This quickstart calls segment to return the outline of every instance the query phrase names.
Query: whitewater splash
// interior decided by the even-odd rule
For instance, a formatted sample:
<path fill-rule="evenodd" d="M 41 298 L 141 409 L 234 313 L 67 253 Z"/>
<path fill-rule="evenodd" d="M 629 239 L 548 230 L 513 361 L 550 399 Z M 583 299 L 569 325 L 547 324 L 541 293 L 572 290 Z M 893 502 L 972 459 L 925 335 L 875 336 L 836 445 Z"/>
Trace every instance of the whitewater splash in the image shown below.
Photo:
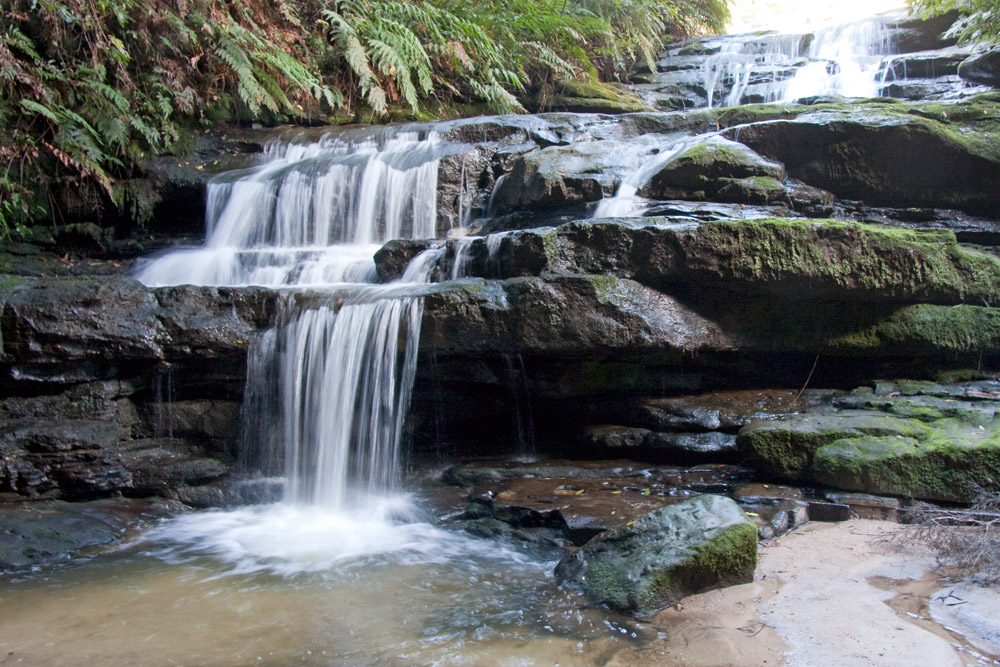
<path fill-rule="evenodd" d="M 694 136 L 687 135 L 679 137 L 673 136 L 666 136 L 662 138 L 660 145 L 656 147 L 656 151 L 644 164 L 624 178 L 613 196 L 599 200 L 592 217 L 596 218 L 613 217 L 627 217 L 641 215 L 644 209 L 637 197 L 639 190 L 658 172 L 674 159 L 690 149 L 703 143 L 720 132 L 717 131 Z"/>

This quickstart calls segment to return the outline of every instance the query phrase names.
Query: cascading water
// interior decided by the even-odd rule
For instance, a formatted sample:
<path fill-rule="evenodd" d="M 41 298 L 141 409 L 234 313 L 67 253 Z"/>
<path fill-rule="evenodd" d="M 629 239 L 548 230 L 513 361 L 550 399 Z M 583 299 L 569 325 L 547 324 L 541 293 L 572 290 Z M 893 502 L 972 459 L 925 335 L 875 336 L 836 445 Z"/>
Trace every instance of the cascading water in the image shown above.
<path fill-rule="evenodd" d="M 655 154 L 641 166 L 623 179 L 614 196 L 603 199 L 598 202 L 592 217 L 598 218 L 609 217 L 627 217 L 641 214 L 642 208 L 636 198 L 639 190 L 659 171 L 671 161 L 686 151 L 702 143 L 720 132 L 712 132 L 694 136 L 686 135 L 679 138 L 675 136 L 664 137 Z"/>
<path fill-rule="evenodd" d="M 143 263 L 135 273 L 138 280 L 150 286 L 181 284 L 295 286 L 372 282 L 372 256 L 380 243 L 393 238 L 435 238 L 438 159 L 464 149 L 462 145 L 444 143 L 432 132 L 423 140 L 418 133 L 388 129 L 379 134 L 331 136 L 310 144 L 276 143 L 266 149 L 263 164 L 252 170 L 223 174 L 208 183 L 207 239 L 203 247 L 176 251 Z"/>
<path fill-rule="evenodd" d="M 884 60 L 895 52 L 893 36 L 889 24 L 877 18 L 817 31 L 808 50 L 809 63 L 799 69 L 783 88 L 779 101 L 792 101 L 809 96 L 828 95 L 843 95 L 849 97 L 879 97 L 885 71 Z"/>
<path fill-rule="evenodd" d="M 245 568 L 264 567 L 293 571 L 367 554 L 427 547 L 444 539 L 442 531 L 416 521 L 401 530 L 394 520 L 413 511 L 397 491 L 403 427 L 414 379 L 425 285 L 442 250 L 435 247 L 415 259 L 399 282 L 375 285 L 373 251 L 390 238 L 430 238 L 436 236 L 437 160 L 468 148 L 443 142 L 431 131 L 424 139 L 416 133 L 391 129 L 362 136 L 339 135 L 308 144 L 279 144 L 269 147 L 260 168 L 217 177 L 209 186 L 206 245 L 178 251 L 147 262 L 136 274 L 146 284 L 262 285 L 285 288 L 279 325 L 258 340 L 249 365 L 244 413 L 250 431 L 244 439 L 258 467 L 271 474 L 268 465 L 283 460 L 284 503 L 182 517 L 164 529 L 166 537 L 219 554 Z"/>
<path fill-rule="evenodd" d="M 703 69 L 707 106 L 736 106 L 743 103 L 788 102 L 811 96 L 840 95 L 851 97 L 879 97 L 886 71 L 885 60 L 895 52 L 892 24 L 880 17 L 867 20 L 823 29 L 809 35 L 769 35 L 733 36 L 720 46 L 718 52 L 707 57 Z"/>

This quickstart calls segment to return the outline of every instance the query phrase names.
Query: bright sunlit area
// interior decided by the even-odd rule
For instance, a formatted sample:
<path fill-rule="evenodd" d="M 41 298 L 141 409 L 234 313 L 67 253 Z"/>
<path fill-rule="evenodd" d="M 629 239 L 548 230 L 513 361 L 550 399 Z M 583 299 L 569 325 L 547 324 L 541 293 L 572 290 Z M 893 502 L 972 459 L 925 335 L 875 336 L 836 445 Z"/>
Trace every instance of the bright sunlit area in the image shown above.
<path fill-rule="evenodd" d="M 904 0 L 823 0 L 804 2 L 793 0 L 734 0 L 730 3 L 732 16 L 728 30 L 731 34 L 761 30 L 775 30 L 787 32 L 810 31 L 829 26 L 863 19 L 886 11 L 907 9 Z"/>

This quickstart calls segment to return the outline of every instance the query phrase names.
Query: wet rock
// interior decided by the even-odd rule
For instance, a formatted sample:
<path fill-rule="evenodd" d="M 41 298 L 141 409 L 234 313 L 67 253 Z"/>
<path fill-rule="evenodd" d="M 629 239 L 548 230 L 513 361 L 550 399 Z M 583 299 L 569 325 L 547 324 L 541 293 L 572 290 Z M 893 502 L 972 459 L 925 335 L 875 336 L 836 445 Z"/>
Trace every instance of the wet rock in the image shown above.
<path fill-rule="evenodd" d="M 954 37 L 945 37 L 945 34 L 959 18 L 959 12 L 952 10 L 931 18 L 926 19 L 902 13 L 896 15 L 894 39 L 896 43 L 896 48 L 899 53 L 917 52 L 950 47 L 957 41 Z"/>
<path fill-rule="evenodd" d="M 733 291 L 795 294 L 797 298 L 874 299 L 922 303 L 990 303 L 1000 287 L 1000 259 L 958 245 L 953 235 L 946 231 L 893 230 L 836 221 L 781 219 L 706 222 L 698 224 L 677 224 L 668 218 L 643 218 L 639 220 L 611 219 L 567 223 L 554 229 L 527 230 L 507 234 L 500 243 L 492 267 L 495 277 L 553 274 L 604 274 L 637 280 L 648 285 L 666 288 L 686 284 L 711 285 Z"/>
<path fill-rule="evenodd" d="M 659 609 L 676 603 L 685 596 L 706 590 L 752 581 L 757 557 L 757 529 L 732 500 L 718 496 L 705 495 L 646 514 L 627 525 L 601 534 L 559 563 L 555 573 L 559 579 L 579 584 L 591 601 L 637 616 L 648 615 Z"/>
<path fill-rule="evenodd" d="M 133 441 L 122 447 L 122 463 L 130 473 L 131 481 L 128 488 L 122 490 L 128 495 L 138 497 L 158 496 L 174 497 L 182 487 L 194 487 L 223 481 L 229 474 L 229 466 L 217 459 L 207 457 L 188 441 L 172 438 L 152 438 Z"/>
<path fill-rule="evenodd" d="M 746 146 L 721 137 L 714 137 L 685 151 L 669 162 L 653 176 L 643 191 L 643 195 L 658 199 L 706 199 L 723 202 L 766 204 L 786 201 L 786 191 L 781 182 L 785 177 L 783 165 L 766 160 Z"/>
<path fill-rule="evenodd" d="M 592 426 L 587 428 L 580 442 L 589 450 L 599 452 L 606 455 L 611 455 L 617 450 L 628 449 L 630 456 L 644 456 L 659 459 L 672 457 L 679 460 L 694 459 L 728 460 L 735 451 L 735 435 L 717 432 L 699 433 L 675 433 L 650 431 L 645 429 L 616 426 Z"/>
<path fill-rule="evenodd" d="M 1000 47 L 996 47 L 982 53 L 971 55 L 958 66 L 957 71 L 962 78 L 976 83 L 996 88 L 1000 87 Z"/>
<path fill-rule="evenodd" d="M 169 504 L 119 499 L 111 499 L 84 503 L 69 503 L 58 501 L 28 503 L 0 506 L 0 570 L 19 568 L 45 563 L 65 560 L 82 550 L 107 545 L 120 541 L 129 529 L 143 523 L 167 516 L 177 510 Z"/>
<path fill-rule="evenodd" d="M 461 514 L 448 521 L 449 527 L 463 530 L 475 536 L 490 539 L 500 537 L 542 547 L 552 548 L 569 546 L 573 544 L 571 531 L 559 510 L 540 511 L 526 507 L 497 503 L 489 498 L 473 498 Z"/>
<path fill-rule="evenodd" d="M 275 293 L 271 290 L 256 288 L 231 289 L 227 288 L 182 286 L 158 288 L 154 291 L 159 307 L 156 314 L 167 335 L 163 348 L 165 359 L 217 358 L 232 354 L 238 357 L 245 356 L 250 342 L 260 330 L 267 327 L 277 309 Z"/>
<path fill-rule="evenodd" d="M 522 352 L 574 352 L 632 347 L 637 348 L 664 347 L 682 349 L 709 347 L 731 349 L 735 343 L 709 321 L 671 297 L 631 281 L 595 276 L 589 277 L 518 280 L 505 283 L 500 293 L 475 291 L 466 286 L 429 295 L 426 299 L 420 346 L 441 353 L 467 353 L 479 350 Z"/>
<path fill-rule="evenodd" d="M 3 461 L 0 465 L 0 492 L 28 497 L 60 497 L 73 500 L 110 496 L 120 489 L 131 485 L 131 477 L 115 449 L 121 434 L 117 424 L 107 422 L 83 420 L 62 420 L 51 423 L 36 422 L 18 425 L 8 429 L 0 436 L 0 453 Z"/>
<path fill-rule="evenodd" d="M 808 515 L 810 520 L 821 522 L 838 522 L 847 521 L 857 517 L 849 505 L 841 503 L 823 502 L 813 501 L 808 504 Z"/>
<path fill-rule="evenodd" d="M 454 285 L 426 296 L 420 345 L 425 354 L 450 356 L 495 353 L 538 355 L 561 358 L 570 355 L 607 355 L 617 351 L 641 349 L 666 355 L 659 363 L 666 363 L 682 352 L 760 354 L 818 354 L 847 359 L 887 359 L 907 354 L 925 361 L 928 368 L 954 368 L 956 363 L 975 364 L 979 350 L 988 354 L 1000 344 L 1000 309 L 971 306 L 950 307 L 921 304 L 890 309 L 874 305 L 745 297 L 740 311 L 732 311 L 732 300 L 683 301 L 633 281 L 600 276 L 523 278 L 496 283 Z M 573 376 L 592 391 L 617 387 L 640 392 L 652 389 L 642 382 L 642 368 L 614 377 L 595 374 L 600 368 L 591 364 L 549 386 L 558 391 Z M 705 369 L 695 361 L 687 363 L 688 374 Z M 960 355 L 942 366 L 946 354 Z"/>
<path fill-rule="evenodd" d="M 621 142 L 607 140 L 579 142 L 570 146 L 555 146 L 532 152 L 517 158 L 495 192 L 494 205 L 500 211 L 526 207 L 547 207 L 596 201 L 613 193 L 619 179 L 638 166 L 644 156 L 636 151 L 631 151 Z"/>
<path fill-rule="evenodd" d="M 569 479 L 648 478 L 652 475 L 650 467 L 628 461 L 606 461 L 598 463 L 547 462 L 521 465 L 487 466 L 464 465 L 450 467 L 443 473 L 443 481 L 448 484 L 466 487 L 493 484 L 517 478 L 554 478 Z"/>
<path fill-rule="evenodd" d="M 711 431 L 716 430 L 736 430 L 752 421 L 774 419 L 809 406 L 823 404 L 833 397 L 830 392 L 800 392 L 789 390 L 711 392 L 702 394 L 664 398 L 649 399 L 633 408 L 636 421 L 652 429 L 691 430 Z"/>
<path fill-rule="evenodd" d="M 911 229 L 946 229 L 954 232 L 959 242 L 985 246 L 1000 246 L 1000 222 L 987 218 L 969 215 L 957 210 L 914 207 L 906 208 L 875 208 L 859 206 L 844 207 L 844 215 L 839 217 L 851 216 L 859 221 L 893 227 L 903 227 Z"/>
<path fill-rule="evenodd" d="M 958 75 L 947 75 L 930 79 L 905 79 L 884 85 L 880 90 L 880 95 L 906 100 L 918 101 L 930 99 L 950 100 L 970 96 L 987 91 L 984 87 L 974 85 L 962 80 Z"/>
<path fill-rule="evenodd" d="M 807 503 L 800 501 L 784 501 L 776 504 L 758 508 L 750 515 L 757 527 L 758 536 L 761 541 L 779 537 L 801 526 L 810 520 Z"/>
<path fill-rule="evenodd" d="M 833 503 L 847 505 L 857 517 L 864 519 L 887 521 L 898 521 L 902 510 L 902 504 L 899 498 L 895 498 L 859 493 L 831 492 L 824 493 L 825 498 Z"/>
<path fill-rule="evenodd" d="M 63 364 L 68 361 L 83 360 L 113 364 L 136 360 L 153 360 L 162 358 L 166 332 L 157 317 L 157 303 L 152 293 L 134 280 L 123 276 L 104 279 L 84 279 L 46 280 L 15 288 L 4 304 L 2 323 L 4 353 L 19 364 Z M 73 373 L 55 371 L 69 380 Z"/>
<path fill-rule="evenodd" d="M 912 79 L 930 79 L 957 74 L 960 64 L 970 56 L 969 48 L 953 47 L 952 48 L 906 53 L 892 58 L 886 65 L 884 80 L 888 81 Z"/>
<path fill-rule="evenodd" d="M 1000 201 L 989 188 L 1000 176 L 1000 156 L 986 128 L 970 134 L 944 116 L 922 117 L 894 110 L 891 105 L 853 110 L 826 110 L 800 115 L 792 121 L 750 125 L 740 130 L 740 141 L 765 156 L 782 162 L 791 176 L 847 199 L 860 199 L 869 204 L 892 206 L 931 206 L 1000 215 Z"/>

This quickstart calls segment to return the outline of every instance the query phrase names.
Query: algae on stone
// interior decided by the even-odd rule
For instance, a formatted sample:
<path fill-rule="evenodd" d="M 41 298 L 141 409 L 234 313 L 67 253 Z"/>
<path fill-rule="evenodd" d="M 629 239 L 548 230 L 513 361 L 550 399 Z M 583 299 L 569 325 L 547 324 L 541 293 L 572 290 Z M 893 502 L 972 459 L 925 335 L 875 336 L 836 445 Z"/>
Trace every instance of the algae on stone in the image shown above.
<path fill-rule="evenodd" d="M 757 557 L 757 529 L 734 501 L 723 496 L 703 495 L 644 515 L 626 525 L 603 533 L 560 562 L 555 571 L 559 578 L 580 584 L 590 600 L 635 615 L 647 615 L 677 602 L 685 596 L 710 589 L 752 581 Z"/>

